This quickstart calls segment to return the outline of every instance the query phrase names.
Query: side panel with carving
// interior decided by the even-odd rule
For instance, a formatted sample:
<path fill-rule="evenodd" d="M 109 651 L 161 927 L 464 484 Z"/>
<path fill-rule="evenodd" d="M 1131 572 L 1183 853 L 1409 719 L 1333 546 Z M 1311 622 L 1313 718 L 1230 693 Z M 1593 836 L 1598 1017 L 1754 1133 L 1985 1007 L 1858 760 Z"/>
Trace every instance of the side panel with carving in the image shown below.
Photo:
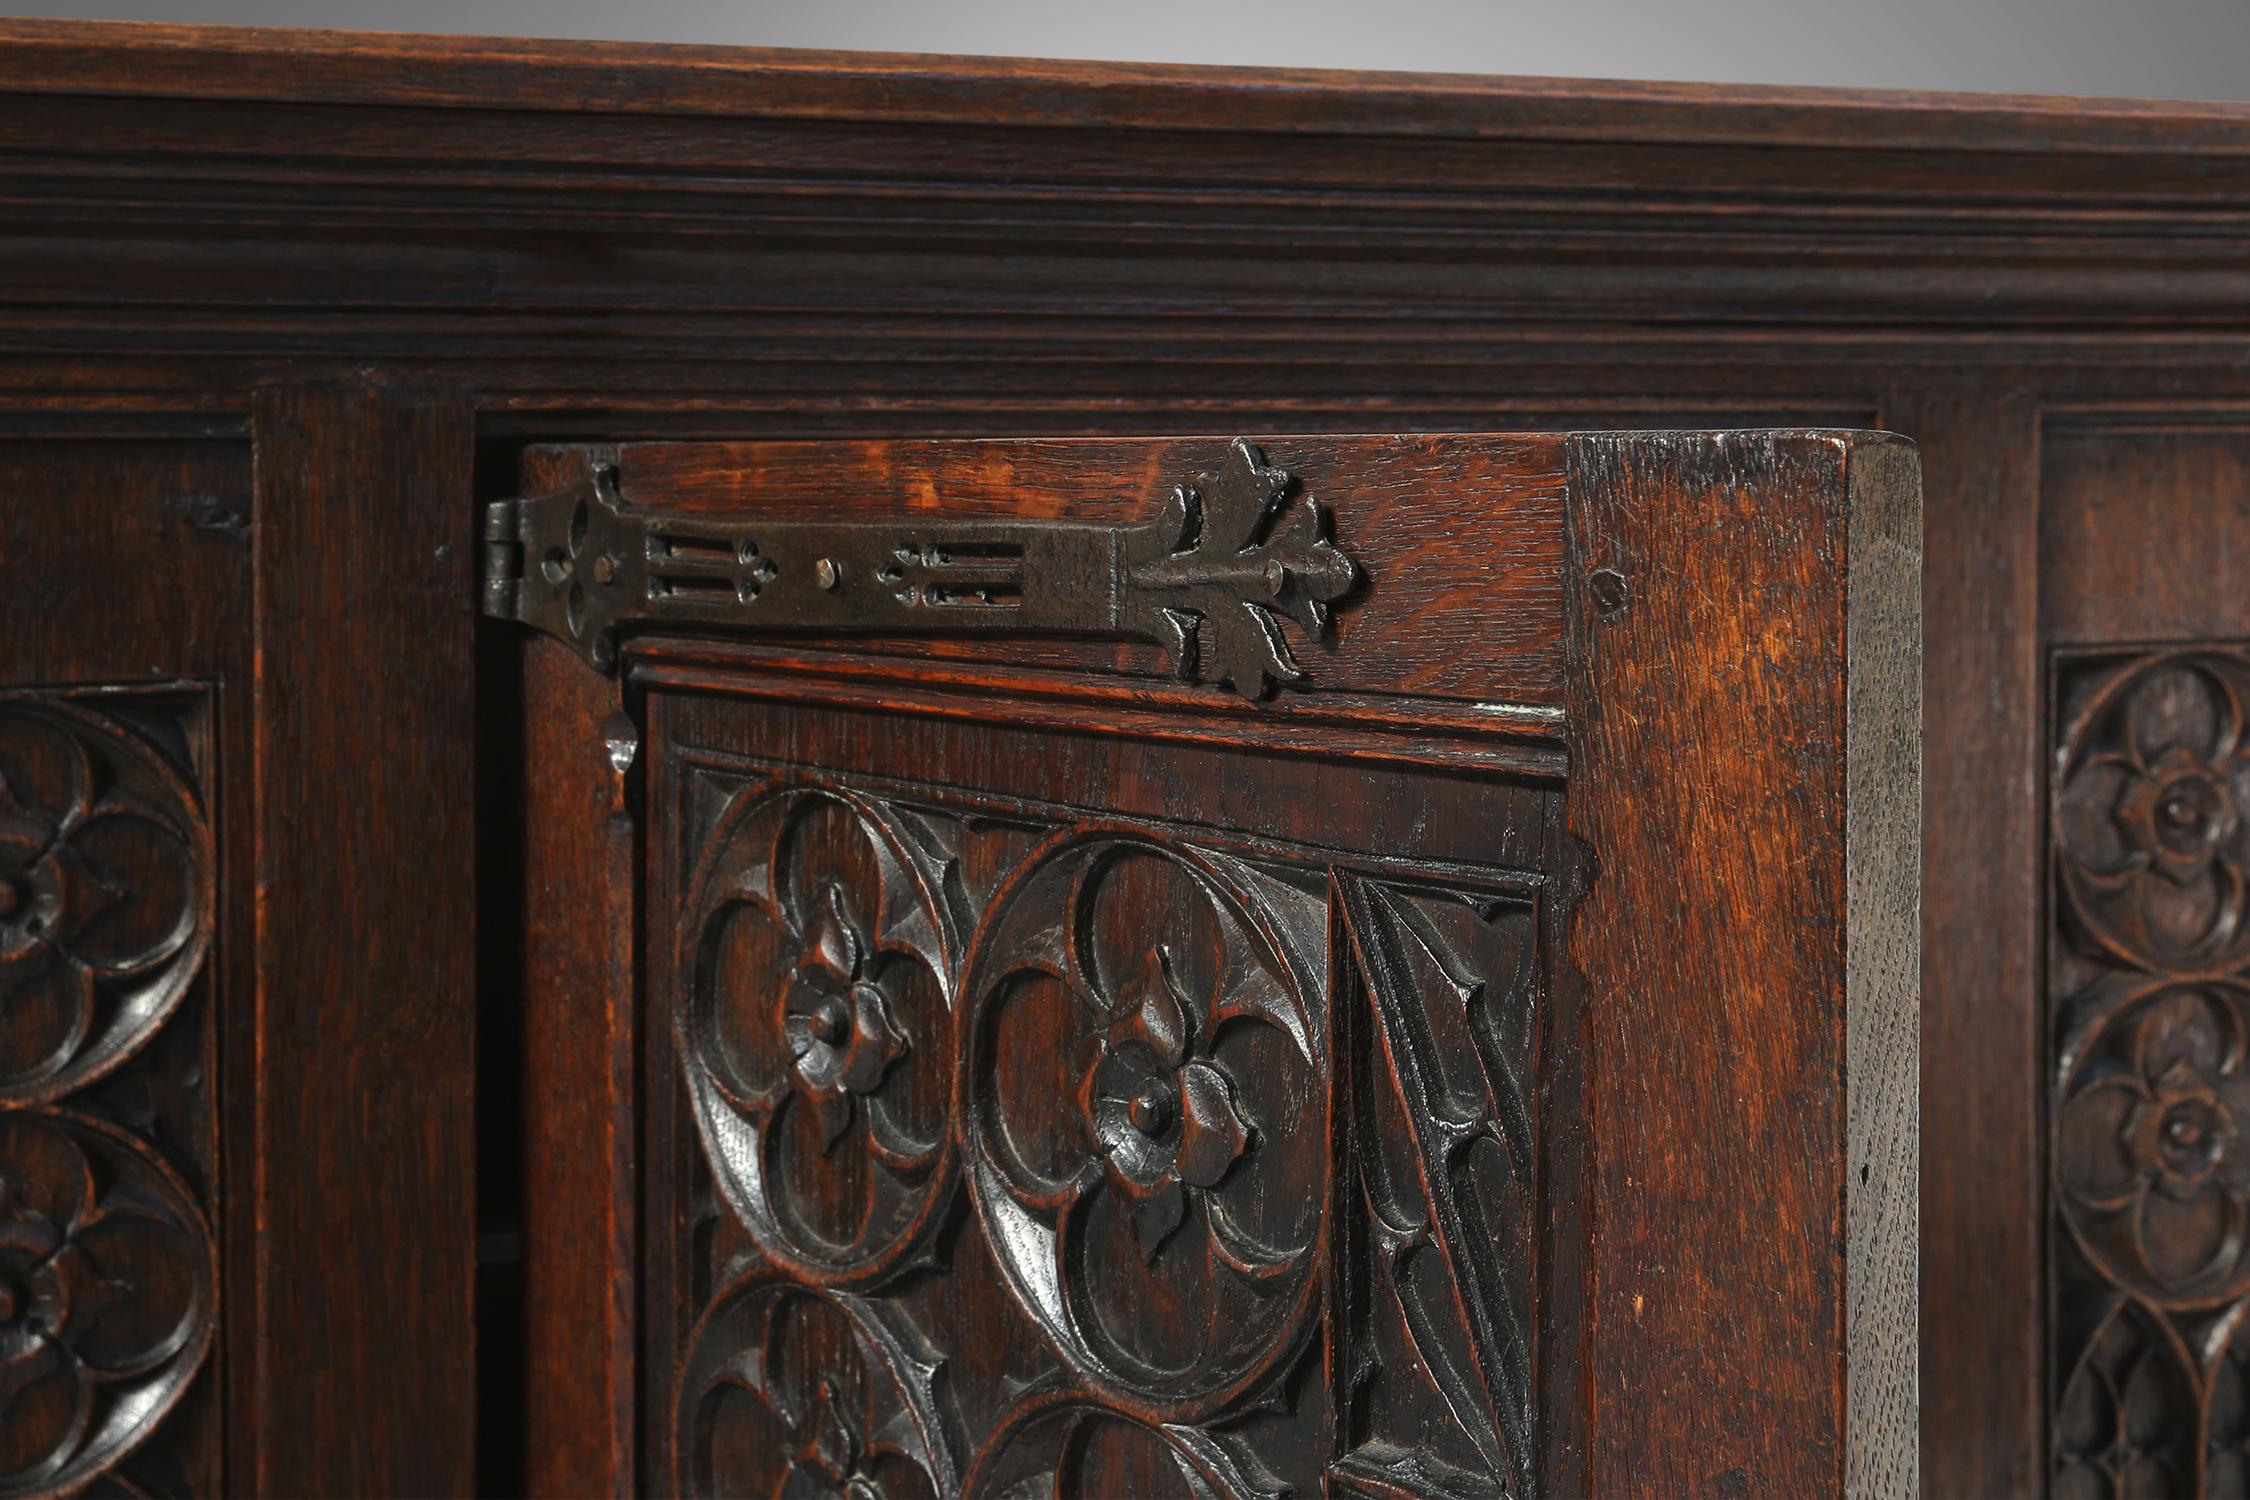
<path fill-rule="evenodd" d="M 80 1491 L 174 1497 L 228 1493 L 229 1444 L 255 1435 L 226 1425 L 242 1370 L 243 1262 L 237 1225 L 253 1203 L 228 1188 L 250 1167 L 247 1090 L 230 1093 L 220 1060 L 249 1034 L 250 943 L 228 940 L 247 928 L 246 797 L 234 794 L 248 757 L 251 462 L 247 443 L 120 437 L 0 441 L 0 557 L 32 560 L 62 587 L 0 588 L 0 1030 L 0 1496 Z"/>
<path fill-rule="evenodd" d="M 2250 1252 L 2250 656 L 2250 617 L 2240 589 L 2250 556 L 2250 429 L 2236 416 L 2134 411 L 2049 414 L 2040 452 L 2040 619 L 2046 699 L 2043 959 L 2045 1235 L 2043 1411 L 2051 1492 L 2231 1496 L 2250 1486 Z"/>
<path fill-rule="evenodd" d="M 650 1080 L 671 1102 L 651 1111 L 650 1279 L 652 1486 L 705 1495 L 788 1488 L 908 1495 L 1526 1493 L 1536 1484 L 1537 1048 L 1543 992 L 1542 911 L 1559 787 L 1504 778 L 1469 796 L 1415 772 L 1325 771 L 1225 752 L 661 694 L 650 699 L 652 831 L 652 989 L 667 1035 L 651 1034 Z M 1286 794 L 1310 770 L 1317 798 Z"/>
<path fill-rule="evenodd" d="M 157 1439 L 192 1390 L 206 1415 L 217 1396 L 201 1376 L 214 1346 L 220 1273 L 210 1196 L 215 1176 L 213 1026 L 206 967 L 213 940 L 216 876 L 207 787 L 209 696 L 195 689 L 130 693 L 0 694 L 0 1495 L 69 1491 L 121 1470 L 117 1483 L 170 1492 L 195 1486 L 182 1443 Z"/>
<path fill-rule="evenodd" d="M 2051 1120 L 2055 1233 L 2051 1274 L 2055 1480 L 2059 1493 L 2116 1485 L 2134 1493 L 2236 1494 L 2250 1478 L 2250 1417 L 2245 1414 L 2243 1318 L 2250 1313 L 2250 940 L 2250 826 L 2250 650 L 2192 646 L 2065 655 L 2055 667 L 2057 745 L 2051 831 L 2055 910 L 2048 983 L 2055 1091 Z"/>

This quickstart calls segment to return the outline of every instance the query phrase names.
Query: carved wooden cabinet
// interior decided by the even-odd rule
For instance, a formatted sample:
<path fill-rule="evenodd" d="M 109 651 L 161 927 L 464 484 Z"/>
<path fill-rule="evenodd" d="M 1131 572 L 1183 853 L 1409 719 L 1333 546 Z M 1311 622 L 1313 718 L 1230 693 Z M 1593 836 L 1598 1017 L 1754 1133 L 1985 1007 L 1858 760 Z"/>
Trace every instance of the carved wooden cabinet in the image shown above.
<path fill-rule="evenodd" d="M 420 1063 L 380 1034 L 416 1010 L 272 991 L 244 950 L 290 927 L 408 985 L 422 957 L 360 950 L 370 824 L 339 806 L 301 834 L 243 825 L 244 769 L 293 732 L 306 761 L 401 758 L 416 800 L 479 822 L 475 908 L 429 919 L 484 924 L 484 996 L 522 1029 L 485 1045 L 522 1084 L 479 1089 L 487 1171 L 521 1170 L 520 1287 L 488 1274 L 475 1316 L 521 1298 L 521 1340 L 476 1351 L 524 1390 L 520 1428 L 489 1403 L 478 1440 L 519 1448 L 531 1493 L 1522 1495 L 1686 1488 L 1903 1493 L 1913 1476 L 1919 476 L 1909 443 L 1838 433 L 543 445 L 520 452 L 518 496 L 436 510 L 405 552 L 476 560 L 389 600 L 392 620 L 424 611 L 463 648 L 421 659 L 480 692 L 490 737 L 418 763 L 393 745 L 429 685 L 334 635 L 299 670 L 334 675 L 316 719 L 241 625 L 245 485 L 278 485 L 256 526 L 279 529 L 308 473 L 366 478 L 367 432 L 417 428 L 419 394 L 276 399 L 250 443 L 10 443 L 5 546 L 141 600 L 96 637 L 26 590 L 7 605 L 27 684 L 0 697 L 7 1087 L 0 1117 L 0 1480 L 11 1494 L 282 1489 L 261 1380 L 323 1382 L 392 1316 L 422 1316 L 410 1253 L 467 1235 L 469 1216 L 397 1224 L 364 1252 L 407 1299 L 353 1307 L 258 1183 L 416 1144 L 338 1138 L 385 1105 L 385 1070 Z M 240 1116 L 242 1060 L 322 1025 L 347 1029 L 341 1106 L 307 1090 L 296 1121 Z M 321 1490 L 385 1489 L 355 1443 L 432 1463 L 423 1434 L 327 1414 L 339 1449 L 300 1470 Z M 355 545 L 298 624 L 368 629 Z M 357 739 L 352 700 L 389 682 L 388 723 Z M 405 450 L 415 487 L 461 452 Z"/>
<path fill-rule="evenodd" d="M 1002 1405 L 1086 1473 L 1251 1436 L 1250 1488 L 1425 1430 L 1438 1463 L 1562 1491 L 1615 1474 L 1616 1402 L 1646 1399 L 1645 1471 L 1743 1491 L 1849 1451 L 1845 1396 L 1761 1371 L 1795 1403 L 1667 1426 L 1695 1387 L 1653 1351 L 1742 1365 L 1850 1348 L 1781 1330 L 1851 1300 L 1782 1227 L 1811 1200 L 1717 1187 L 1635 1220 L 1595 1206 L 1773 1151 L 1814 1171 L 1857 1160 L 1781 1124 L 1818 1116 L 1811 1034 L 1746 1026 L 1717 996 L 1772 990 L 1847 944 L 1823 922 L 1673 1007 L 1605 999 L 1578 951 L 1718 964 L 1698 943 L 1634 949 L 1614 899 L 1668 921 L 1651 821 L 1591 826 L 1592 753 L 1668 755 L 1771 705 L 1741 691 L 1653 749 L 1570 652 L 1638 638 L 1664 577 L 1593 559 L 1566 517 L 1590 431 L 1892 429 L 1918 444 L 1925 488 L 1920 1474 L 1931 1495 L 2231 1492 L 2242 1475 L 2243 1184 L 2244 576 L 2250 521 L 2250 111 L 2241 106 L 1950 98 L 791 54 L 0 22 L 0 979 L 2 1491 L 447 1494 L 673 1482 L 679 1372 L 763 1325 L 840 1352 L 810 1453 L 913 1407 L 915 1371 L 966 1317 L 1008 1362 L 929 1380 L 979 1431 L 921 1449 L 966 1482 Z M 690 613 L 776 584 L 724 529 L 751 514 L 1156 525 L 1172 488 L 1217 472 L 1236 433 L 1325 504 L 1355 571 L 1324 645 L 1274 625 L 1312 684 L 1250 699 L 1169 671 L 1261 657 L 1263 604 L 1221 641 L 1122 607 L 1095 634 L 721 638 L 649 619 L 617 626 L 614 663 L 488 611 L 518 580 L 546 579 L 548 624 L 623 580 Z M 1080 1215 L 1110 1214 L 1143 1274 L 1218 1243 L 1210 1203 L 1274 1157 L 1270 1093 L 1292 1066 L 1315 1082 L 1289 1139 L 1394 1140 L 1373 1193 L 1256 1221 L 1278 1254 L 1311 1222 L 1324 1277 L 1225 1325 L 1233 1353 L 1155 1396 L 1181 1325 L 1086 1322 L 1099 1277 L 1024 1288 L 1020 1236 L 993 1250 L 974 1144 L 1042 1121 L 1104 1142 Z M 1180 924 L 1178 1046 L 1056 1034 L 1089 1059 L 964 1102 L 958 1061 L 984 1024 L 970 952 L 1028 943 L 1080 906 L 1034 854 L 1079 839 L 1097 865 L 1087 939 L 1047 953 L 1053 990 L 1140 997 L 1118 924 Z M 1536 1146 L 1473 1130 L 1457 1205 L 1414 1219 L 1421 1142 L 1391 1128 L 1428 1086 L 1471 1123 L 1513 1108 L 1488 1065 L 1432 1082 L 1380 1026 L 1456 982 L 1501 1018 Z M 1767 829 L 1838 774 L 1813 741 L 1785 736 L 1634 798 L 1741 847 L 1760 882 L 1780 879 Z M 671 560 L 523 545 L 530 516 L 489 507 L 596 484 L 601 463 L 687 546 Z M 1792 440 L 1592 467 L 1636 484 L 1743 465 L 1756 506 L 1693 538 L 1746 561 L 1811 499 Z M 1448 450 L 1465 487 L 1412 502 L 1478 523 L 1397 557 L 1351 498 L 1420 440 L 1523 433 Z M 718 1308 L 737 1254 L 841 1231 L 875 1186 L 898 1263 L 798 1275 Z M 1253 1069 L 1198 989 L 1246 952 L 1304 1038 Z M 698 962 L 748 976 L 796 943 L 817 1004 L 681 1020 Z M 1183 1144 L 1193 1065 L 1198 1150 L 1136 1155 L 1094 1059 L 1169 1057 L 1145 1137 Z M 1454 1270 L 1444 1215 L 1517 1213 L 1478 1173 L 1530 1171 L 1530 1240 Z M 1463 1288 L 1444 1355 L 1405 1381 L 1396 1268 Z M 1735 1322 L 1639 1287 L 1685 1247 L 1741 1262 Z M 928 444 L 997 439 L 1100 457 L 1011 487 Z M 720 1140 L 837 1129 L 760 1187 L 710 1170 Z M 876 1108 L 902 1163 L 941 1113 L 953 1141 L 922 1199 L 873 1173 Z M 716 897 L 763 816 L 807 880 Z M 1143 1425 L 1111 1430 L 1028 1405 L 1058 1371 Z M 1011 575 L 985 556 L 970 575 L 914 574 L 965 611 L 1005 598 Z M 1729 581 L 1702 607 L 1809 620 L 1800 584 L 1753 599 Z M 1526 1365 L 1484 1336 L 1527 1294 Z M 720 1406 L 795 1389 L 732 1366 Z M 1728 892 L 1740 921 L 1783 921 L 1764 883 Z M 842 1089 L 757 1093 L 804 1059 Z M 1632 697 L 1684 706 L 1678 671 L 1635 681 Z M 1609 1271 L 1555 1249 L 1618 1231 Z M 886 559 L 827 555 L 848 594 Z M 1264 1401 L 1275 1341 L 1295 1351 L 1280 1401 Z M 1703 638 L 1752 662 L 1780 635 Z M 930 935 L 885 948 L 903 899 Z M 1530 1390 L 1529 1459 L 1504 1408 Z"/>
<path fill-rule="evenodd" d="M 494 612 L 546 625 L 524 652 L 527 1020 L 535 1066 L 526 1211 L 534 1490 L 925 1495 L 1577 1494 L 1738 1484 L 1754 1492 L 1907 1492 L 1913 1472 L 1918 472 L 1897 439 L 1743 436 L 567 446 L 525 456 L 525 497 L 492 508 Z"/>

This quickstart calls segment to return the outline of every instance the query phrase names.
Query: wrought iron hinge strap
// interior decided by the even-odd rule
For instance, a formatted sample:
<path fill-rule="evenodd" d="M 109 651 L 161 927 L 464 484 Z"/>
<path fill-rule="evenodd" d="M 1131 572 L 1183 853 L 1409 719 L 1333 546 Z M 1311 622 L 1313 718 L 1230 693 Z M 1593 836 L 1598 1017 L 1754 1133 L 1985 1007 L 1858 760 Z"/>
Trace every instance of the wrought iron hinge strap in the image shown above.
<path fill-rule="evenodd" d="M 1146 639 L 1164 646 L 1185 679 L 1229 683 L 1249 697 L 1305 679 L 1277 623 L 1291 617 L 1316 641 L 1359 570 L 1329 538 L 1326 511 L 1311 497 L 1291 497 L 1294 479 L 1246 439 L 1237 439 L 1219 470 L 1173 488 L 1156 519 L 1129 525 L 900 517 L 844 520 L 716 518 L 637 509 L 623 502 L 617 467 L 602 450 L 587 450 L 582 474 L 555 494 L 494 502 L 486 510 L 484 610 L 565 639 L 600 671 L 614 670 L 620 633 L 638 629 L 677 629 L 703 633 L 802 631 L 1064 634 Z"/>

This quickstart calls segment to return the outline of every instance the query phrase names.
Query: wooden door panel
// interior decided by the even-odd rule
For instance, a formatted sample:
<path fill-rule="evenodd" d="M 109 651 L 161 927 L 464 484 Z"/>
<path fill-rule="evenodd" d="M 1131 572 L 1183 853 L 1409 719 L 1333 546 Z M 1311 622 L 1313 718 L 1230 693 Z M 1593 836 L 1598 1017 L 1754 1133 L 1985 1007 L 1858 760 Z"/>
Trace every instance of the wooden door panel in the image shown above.
<path fill-rule="evenodd" d="M 546 1484 L 713 1494 L 866 1485 L 883 1494 L 1563 1494 L 1595 1489 L 1911 1487 L 1914 465 L 1905 446 L 1815 435 L 1666 438 L 1283 438 L 1261 447 L 1292 479 L 1240 547 L 1251 558 L 1316 495 L 1362 576 L 1325 632 L 1280 623 L 1290 578 L 1201 607 L 1259 612 L 1305 677 L 1260 699 L 1212 682 L 1211 657 L 1109 640 L 998 634 L 931 645 L 887 622 L 845 635 L 791 627 L 789 515 L 904 529 L 965 516 L 1134 523 L 1240 454 L 1219 441 L 709 445 L 530 451 L 528 494 L 605 478 L 653 561 L 691 536 L 731 577 L 722 613 L 686 628 L 583 597 L 541 616 L 618 676 L 610 689 L 553 640 L 527 642 L 526 669 L 530 790 L 527 949 L 536 1068 L 527 1242 L 534 1368 L 562 1384 Z M 599 522 L 496 549 L 505 612 L 536 569 L 562 602 L 641 572 L 604 559 Z M 835 532 L 820 588 L 857 577 Z M 637 1204 L 624 1236 L 579 1234 Z M 639 1157 L 615 1149 L 624 1118 L 640 1121 Z M 607 651 L 580 622 L 621 621 Z"/>
<path fill-rule="evenodd" d="M 880 1288 L 957 1373 L 952 1421 L 966 1434 L 1014 1432 L 1064 1463 L 1081 1384 L 1124 1424 L 1115 1441 L 1233 1470 L 1238 1491 L 1262 1470 L 1315 1493 L 1340 1408 L 1354 1411 L 1343 1446 L 1418 1446 L 1462 1469 L 1528 1475 L 1535 1134 L 1531 1049 L 1544 981 L 1540 938 L 1560 827 L 1554 789 L 1504 783 L 1464 791 L 1427 775 L 1331 771 L 1300 791 L 1312 764 L 1236 754 L 1217 776 L 1200 751 L 772 705 L 660 697 L 656 859 L 669 859 L 681 900 L 651 925 L 674 938 L 669 1050 L 701 1148 L 654 1154 L 699 1162 L 684 1181 L 653 1188 L 652 1223 L 679 1224 L 686 1305 L 708 1309 L 673 1360 L 674 1478 L 697 1491 L 714 1453 L 707 1390 L 767 1314 L 733 1313 L 728 1266 L 758 1248 L 798 1283 L 850 1292 Z M 1377 1391 L 1374 1368 L 1318 1370 L 1316 1307 L 1326 1298 L 1397 1347 Z M 1010 1438 L 966 1447 L 932 1417 L 940 1443 L 924 1479 L 943 1494 L 973 1468 L 994 1484 L 1026 1459 Z M 1427 1119 L 1436 1094 L 1457 1101 L 1458 1159 L 1433 1199 L 1404 1120 Z M 1385 1266 L 1364 1243 L 1331 1248 L 1331 1225 L 1364 1217 L 1363 1198 L 1425 1241 Z M 1330 1168 L 1360 1134 L 1398 1147 L 1365 1181 Z M 1165 1424 L 1194 1426 L 1210 1450 L 1181 1449 Z M 1454 1325 L 1460 1300 L 1479 1310 L 1478 1337 Z M 1331 1104 L 1355 1067 L 1364 1095 Z M 1103 1491 L 1066 1464 L 1070 1488 Z M 790 760 L 742 753 L 787 745 Z"/>
<path fill-rule="evenodd" d="M 224 1488 L 226 1357 L 241 1348 L 227 1317 L 248 1195 L 235 1192 L 232 1173 L 249 1165 L 229 1119 L 232 1042 L 246 1034 L 246 956 L 219 941 L 223 925 L 248 907 L 242 807 L 247 765 L 248 450 L 229 442 L 17 442 L 0 445 L 0 560 L 69 577 L 80 608 L 22 589 L 0 590 L 0 639 L 8 643 L 0 690 L 0 1491 L 218 1492 Z"/>

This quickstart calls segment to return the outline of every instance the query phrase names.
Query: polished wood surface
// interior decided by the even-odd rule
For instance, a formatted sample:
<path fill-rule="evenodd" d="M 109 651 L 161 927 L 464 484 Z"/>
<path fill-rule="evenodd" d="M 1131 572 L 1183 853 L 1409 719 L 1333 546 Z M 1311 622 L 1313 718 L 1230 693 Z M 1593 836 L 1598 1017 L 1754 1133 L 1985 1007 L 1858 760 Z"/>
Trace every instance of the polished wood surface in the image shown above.
<path fill-rule="evenodd" d="M 1925 1483 L 1936 1494 L 2038 1492 L 2062 1471 L 2065 1391 L 2117 1287 L 2049 1279 L 2073 1225 L 2054 1201 L 2055 1138 L 2070 1082 L 2048 1018 L 2056 651 L 2238 645 L 2250 632 L 2224 562 L 2242 478 L 2214 457 L 2250 428 L 2250 125 L 2243 106 L 1830 94 L 1816 91 L 1315 75 L 10 22 L 0 25 L 0 436 L 103 444 L 247 440 L 258 392 L 363 380 L 453 391 L 475 416 L 475 477 L 457 477 L 456 558 L 475 549 L 474 499 L 513 493 L 521 449 L 543 441 L 1883 424 L 1921 442 L 1929 500 L 1923 1198 Z M 156 569 L 165 588 L 72 590 L 90 564 L 62 550 L 7 642 L 71 633 L 72 610 L 191 610 L 202 574 Z M 237 1405 L 290 1427 L 318 1400 L 388 1409 L 368 1363 L 253 1395 L 265 1356 L 228 1344 L 220 1358 Z M 505 1349 L 521 1193 L 509 1172 L 481 1173 L 487 1348 Z M 805 692 L 866 681 L 887 663 L 758 647 L 757 674 Z M 1077 712 L 1034 661 L 951 667 L 1058 723 Z M 1182 722 L 1159 684 L 1104 690 L 1105 710 L 1154 733 Z M 469 1145 L 423 1182 L 425 1216 L 449 1222 L 468 1194 Z M 508 661 L 476 679 L 483 747 L 504 761 Z M 2154 1452 L 2194 1448 L 2203 1413 L 2192 1396 L 2166 1399 Z M 1296 729 L 1380 762 L 1400 736 L 1364 723 Z M 7 660 L 10 684 L 84 682 L 71 664 L 30 650 Z M 221 766 L 246 780 L 220 818 L 260 820 L 249 738 Z M 220 1020 L 243 1058 L 269 1023 L 243 1003 Z M 519 1013 L 496 999 L 478 1045 L 516 1046 Z M 250 1140 L 259 1087 L 243 1080 L 221 1107 Z M 253 994 L 259 949 L 237 942 L 219 960 Z M 454 1489 L 469 1486 L 465 1415 L 449 1438 Z M 255 871 L 255 843 L 220 841 L 221 870 Z M 2133 1442 L 2101 1429 L 2107 1473 L 2133 1462 Z M 379 1288 L 375 1253 L 327 1274 Z M 288 592 L 274 555 L 243 589 Z M 234 1332 L 304 1348 L 319 1329 Z M 483 916 L 514 874 L 487 867 Z M 487 1454 L 493 1486 L 522 1462 Z"/>
<path fill-rule="evenodd" d="M 16 680 L 0 693 L 0 1310 L 1 1470 L 17 1488 L 75 1488 L 109 1476 L 162 1491 L 217 1491 L 230 1461 L 222 1329 L 235 1323 L 253 1236 L 255 1151 L 239 1097 L 222 1089 L 215 1062 L 246 1033 L 251 965 L 228 941 L 253 910 L 248 605 L 251 457 L 244 443 L 193 440 L 106 444 L 0 442 L 0 559 L 44 559 L 58 587 L 45 600 L 19 586 L 0 599 L 0 630 Z"/>
<path fill-rule="evenodd" d="M 890 1494 L 1002 1493 L 1045 1473 L 1066 1493 L 1391 1493 L 1697 1491 L 1908 1493 L 1914 1468 L 1912 1215 L 1918 475 L 1908 445 L 1876 437 L 1261 438 L 1365 573 L 1327 639 L 1289 634 L 1311 681 L 1254 706 L 1208 688 L 1180 690 L 1168 735 L 1120 723 L 1097 698 L 1059 718 L 1029 686 L 1007 693 L 902 639 L 783 647 L 854 663 L 849 679 L 811 684 L 763 669 L 774 648 L 654 636 L 629 645 L 618 699 L 647 717 L 646 740 L 613 736 L 646 786 L 640 1301 L 642 1456 L 627 1478 L 605 1424 L 535 1412 L 531 1446 L 607 1487 L 720 1494 L 867 1482 Z M 1230 455 L 1205 441 L 641 445 L 596 450 L 629 506 L 664 514 L 895 516 L 905 530 L 930 513 L 1125 518 Z M 1347 721 L 1379 666 L 1398 683 L 1380 723 L 1405 722 L 1452 684 L 1479 695 L 1484 725 L 1430 715 L 1382 758 L 1340 759 L 1285 726 L 1316 705 Z M 617 813 L 530 754 L 526 824 L 576 830 L 580 872 L 596 871 Z M 1053 684 L 1161 681 L 1154 650 L 1059 641 L 1035 670 Z M 597 923 L 559 923 L 526 960 L 540 974 L 632 946 Z M 570 691 L 525 702 L 536 743 L 566 728 L 590 764 L 595 702 Z M 1847 853 L 1847 771 L 1897 831 Z M 1463 775 L 1444 738 L 1496 739 L 1515 759 Z M 577 1192 L 533 1209 L 532 1240 L 584 1224 Z M 535 1313 L 534 1340 L 584 1337 L 584 1303 Z M 1499 644 L 1462 665 L 1448 618 L 1468 609 Z M 527 492 L 567 477 L 570 449 L 526 458 Z M 1868 1017 L 1904 1067 L 1879 1084 L 1880 1039 L 1845 1056 Z M 581 1080 L 606 1077 L 597 1029 L 581 1027 Z M 1846 1150 L 1847 1116 L 1894 1106 Z M 1889 896 L 1847 910 L 1847 885 L 1883 885 Z M 1565 587 L 1487 588 L 1481 571 Z M 1544 686 L 1525 672 L 1565 642 Z M 1747 524 L 1763 547 L 1714 543 Z"/>
<path fill-rule="evenodd" d="M 256 566 L 259 808 L 257 944 L 258 1232 L 253 1337 L 239 1353 L 255 1432 L 254 1467 L 237 1482 L 259 1491 L 440 1491 L 465 1469 L 474 1445 L 473 1328 L 475 924 L 474 803 L 461 793 L 475 757 L 470 555 L 441 536 L 473 454 L 470 410 L 457 396 L 356 384 L 261 392 L 251 420 L 258 475 L 251 530 Z"/>

